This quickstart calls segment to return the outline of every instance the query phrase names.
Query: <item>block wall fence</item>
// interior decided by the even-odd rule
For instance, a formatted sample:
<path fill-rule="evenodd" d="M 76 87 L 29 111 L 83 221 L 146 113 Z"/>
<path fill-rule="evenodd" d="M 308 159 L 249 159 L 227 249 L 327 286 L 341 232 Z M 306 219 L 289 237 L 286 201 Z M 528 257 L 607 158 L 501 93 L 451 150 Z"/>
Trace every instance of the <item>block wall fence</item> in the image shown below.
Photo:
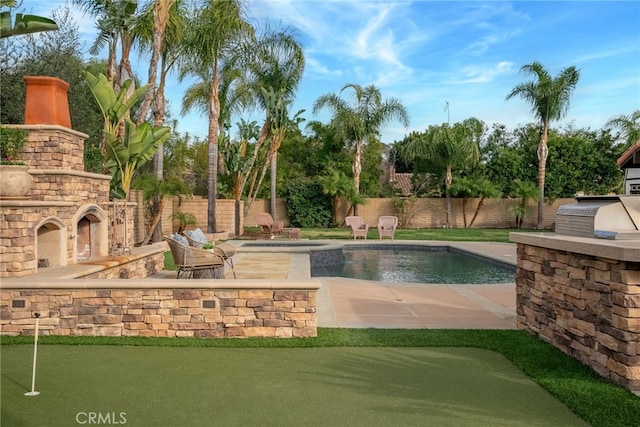
<path fill-rule="evenodd" d="M 401 228 L 441 228 L 445 223 L 445 199 L 435 198 L 419 198 L 408 208 L 406 213 L 397 212 L 391 198 L 366 198 L 366 203 L 358 206 L 358 214 L 369 224 L 376 224 L 379 216 L 394 215 L 399 217 Z M 472 228 L 515 228 L 515 218 L 508 208 L 518 203 L 518 199 L 485 199 Z M 173 212 L 180 211 L 195 215 L 197 226 L 206 231 L 207 219 L 207 198 L 196 197 L 192 199 L 186 199 L 179 205 L 177 199 L 167 205 L 163 214 L 163 234 L 169 234 L 177 230 L 170 217 Z M 452 225 L 456 228 L 464 228 L 464 212 L 466 212 L 467 224 L 471 221 L 480 198 L 468 199 L 464 204 L 462 199 L 453 198 L 452 203 Z M 234 200 L 218 199 L 216 205 L 218 230 L 234 231 Z M 270 203 L 268 199 L 258 199 L 253 202 L 248 211 L 241 219 L 241 231 L 244 226 L 256 228 L 255 215 L 262 212 L 270 212 Z M 574 203 L 574 198 L 555 199 L 552 204 L 544 204 L 544 228 L 552 229 L 555 220 L 555 216 L 559 206 Z M 523 228 L 535 228 L 537 221 L 537 202 L 530 202 L 528 206 L 530 210 L 523 223 Z M 285 199 L 277 198 L 275 221 L 284 221 L 285 225 L 289 225 L 290 221 L 286 211 Z M 349 208 L 347 200 L 340 200 L 338 207 L 338 222 L 342 223 Z"/>

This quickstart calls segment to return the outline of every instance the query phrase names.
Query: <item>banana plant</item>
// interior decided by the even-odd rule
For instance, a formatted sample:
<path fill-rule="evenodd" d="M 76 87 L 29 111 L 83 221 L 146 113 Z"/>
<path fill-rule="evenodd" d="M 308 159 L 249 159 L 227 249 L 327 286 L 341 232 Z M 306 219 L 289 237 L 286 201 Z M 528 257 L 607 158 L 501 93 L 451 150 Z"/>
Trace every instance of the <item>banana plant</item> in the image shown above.
<path fill-rule="evenodd" d="M 160 144 L 164 144 L 170 135 L 170 127 L 154 127 L 146 122 L 136 125 L 130 118 L 126 118 L 124 135 L 120 139 L 116 134 L 105 131 L 106 145 L 109 158 L 107 162 L 107 167 L 112 176 L 111 187 L 111 195 L 116 198 L 125 199 L 129 192 L 135 171 L 146 162 L 152 159 Z"/>
<path fill-rule="evenodd" d="M 132 106 L 144 96 L 147 86 L 137 89 L 129 99 L 124 96 L 130 84 L 130 80 L 126 81 L 117 94 L 105 76 L 101 74 L 95 76 L 88 72 L 84 72 L 85 78 L 94 96 L 105 119 L 104 132 L 107 161 L 106 167 L 112 175 L 111 186 L 111 197 L 122 199 L 127 198 L 135 171 L 147 161 L 151 160 L 159 145 L 164 143 L 170 137 L 170 127 L 154 127 L 146 122 L 136 125 L 127 115 Z M 124 121 L 124 132 L 120 133 L 119 128 Z"/>
<path fill-rule="evenodd" d="M 55 21 L 48 18 L 33 15 L 16 13 L 15 23 L 12 23 L 11 11 L 0 11 L 0 38 L 45 31 L 58 30 L 59 28 Z M 0 0 L 0 7 L 15 8 L 17 4 L 17 0 Z"/>
<path fill-rule="evenodd" d="M 132 107 L 143 98 L 149 85 L 141 87 L 134 91 L 130 97 L 127 97 L 127 91 L 132 83 L 130 80 L 125 81 L 117 94 L 108 79 L 102 74 L 94 75 L 89 72 L 83 71 L 83 74 L 97 102 L 105 120 L 105 124 L 104 128 L 105 132 L 116 133 L 118 128 Z"/>

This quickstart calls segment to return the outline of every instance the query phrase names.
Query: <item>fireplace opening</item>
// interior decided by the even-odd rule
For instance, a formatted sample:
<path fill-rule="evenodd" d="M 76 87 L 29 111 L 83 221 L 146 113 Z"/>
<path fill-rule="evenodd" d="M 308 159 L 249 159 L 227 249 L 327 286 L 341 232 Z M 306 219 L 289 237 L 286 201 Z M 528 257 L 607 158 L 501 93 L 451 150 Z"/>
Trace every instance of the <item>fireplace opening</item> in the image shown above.
<path fill-rule="evenodd" d="M 77 225 L 77 234 L 76 238 L 77 250 L 77 261 L 83 261 L 100 255 L 100 248 L 98 236 L 99 232 L 100 221 L 94 214 L 87 214 L 78 220 Z"/>
<path fill-rule="evenodd" d="M 65 240 L 63 236 L 64 232 L 62 226 L 52 221 L 47 221 L 37 228 L 37 252 L 38 268 L 55 267 L 55 266 L 66 265 L 66 259 L 62 258 L 66 255 L 66 247 L 63 246 Z"/>

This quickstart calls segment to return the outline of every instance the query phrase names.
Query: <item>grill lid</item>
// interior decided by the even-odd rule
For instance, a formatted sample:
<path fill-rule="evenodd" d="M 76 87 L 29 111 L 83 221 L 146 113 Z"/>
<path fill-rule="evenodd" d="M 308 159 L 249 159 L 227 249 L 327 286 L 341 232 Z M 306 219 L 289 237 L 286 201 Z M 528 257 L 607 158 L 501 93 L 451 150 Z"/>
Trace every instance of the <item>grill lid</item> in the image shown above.
<path fill-rule="evenodd" d="M 620 240 L 625 239 L 640 239 L 640 195 L 585 196 L 576 197 L 576 203 L 562 206 L 558 210 L 556 216 L 556 233 L 582 237 L 595 237 Z"/>

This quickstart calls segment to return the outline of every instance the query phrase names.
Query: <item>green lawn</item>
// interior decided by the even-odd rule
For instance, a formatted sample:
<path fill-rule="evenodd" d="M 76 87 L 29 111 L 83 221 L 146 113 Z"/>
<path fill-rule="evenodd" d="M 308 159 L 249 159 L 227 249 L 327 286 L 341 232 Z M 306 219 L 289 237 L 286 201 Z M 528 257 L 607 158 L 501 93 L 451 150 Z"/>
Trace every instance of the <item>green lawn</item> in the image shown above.
<path fill-rule="evenodd" d="M 224 340 L 85 337 L 40 337 L 37 390 L 42 394 L 34 398 L 22 395 L 30 388 L 32 345 L 33 337 L 2 337 L 1 359 L 2 426 L 75 425 L 73 419 L 79 411 L 126 413 L 127 425 L 277 425 L 324 425 L 551 426 L 586 425 L 580 418 L 594 426 L 636 426 L 640 417 L 640 399 L 631 393 L 598 377 L 593 371 L 549 345 L 519 330 L 397 330 L 320 328 L 318 338 L 292 339 L 228 339 Z"/>
<path fill-rule="evenodd" d="M 458 229 L 454 228 L 448 229 L 396 229 L 395 239 L 400 240 L 426 240 L 449 241 L 474 241 L 497 242 L 509 242 L 509 232 L 532 232 L 538 230 L 494 229 Z M 336 228 L 306 228 L 302 229 L 302 236 L 306 239 L 350 239 L 349 229 L 342 227 Z M 368 235 L 368 239 L 378 239 L 378 230 L 374 227 L 369 229 Z M 255 237 L 259 236 L 259 229 L 248 227 L 245 229 L 248 235 Z"/>

